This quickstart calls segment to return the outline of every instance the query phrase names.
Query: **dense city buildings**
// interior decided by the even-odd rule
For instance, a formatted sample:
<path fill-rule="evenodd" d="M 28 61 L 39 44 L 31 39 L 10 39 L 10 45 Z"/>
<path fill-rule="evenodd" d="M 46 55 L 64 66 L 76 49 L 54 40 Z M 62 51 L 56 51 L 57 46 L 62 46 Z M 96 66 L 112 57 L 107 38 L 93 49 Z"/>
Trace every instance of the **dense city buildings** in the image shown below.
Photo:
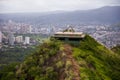
<path fill-rule="evenodd" d="M 20 35 L 29 34 L 47 35 L 50 36 L 59 31 L 61 31 L 65 29 L 66 29 L 68 24 L 58 24 L 54 25 L 50 24 L 35 24 L 31 25 L 33 24 L 20 23 L 10 20 L 8 22 L 0 23 L 0 28 L 2 32 L 7 33 L 11 32 L 15 34 L 21 34 L 17 36 L 10 36 L 15 38 L 10 38 L 10 43 L 13 44 L 12 40 L 13 42 L 15 39 L 15 43 L 19 43 L 28 44 L 31 42 L 29 36 L 24 36 L 24 37 Z M 120 32 L 120 25 L 116 25 L 102 24 L 69 24 L 73 26 L 71 27 L 75 29 L 75 31 L 82 32 L 89 34 L 95 38 L 96 40 L 102 43 L 108 47 L 112 47 L 116 45 L 120 44 L 120 36 L 119 38 Z M 35 41 L 33 40 L 32 40 L 33 42 Z"/>
<path fill-rule="evenodd" d="M 15 33 L 11 32 L 7 33 L 6 37 L 3 33 L 2 35 L 2 32 L 0 32 L 0 47 L 1 49 L 3 45 L 4 47 L 13 46 L 14 47 L 19 45 L 20 46 L 28 45 L 26 46 L 31 45 L 35 45 L 35 44 L 37 41 L 33 39 L 30 39 L 30 37 L 21 35 L 15 35 Z M 34 42 L 33 43 L 33 41 L 34 41 Z"/>
<path fill-rule="evenodd" d="M 0 30 L 0 43 L 2 43 L 2 32 Z"/>

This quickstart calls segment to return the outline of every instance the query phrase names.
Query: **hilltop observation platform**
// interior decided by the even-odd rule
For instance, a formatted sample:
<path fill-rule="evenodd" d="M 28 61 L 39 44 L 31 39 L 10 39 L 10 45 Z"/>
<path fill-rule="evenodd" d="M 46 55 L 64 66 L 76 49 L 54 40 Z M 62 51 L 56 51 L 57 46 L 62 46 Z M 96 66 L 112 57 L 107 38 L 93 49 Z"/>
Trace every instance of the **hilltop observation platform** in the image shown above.
<path fill-rule="evenodd" d="M 72 27 L 68 27 L 68 28 L 64 30 L 61 32 L 56 32 L 52 37 L 58 40 L 65 41 L 70 41 L 74 42 L 79 41 L 85 37 L 85 34 L 82 32 L 75 32 L 75 31 Z"/>

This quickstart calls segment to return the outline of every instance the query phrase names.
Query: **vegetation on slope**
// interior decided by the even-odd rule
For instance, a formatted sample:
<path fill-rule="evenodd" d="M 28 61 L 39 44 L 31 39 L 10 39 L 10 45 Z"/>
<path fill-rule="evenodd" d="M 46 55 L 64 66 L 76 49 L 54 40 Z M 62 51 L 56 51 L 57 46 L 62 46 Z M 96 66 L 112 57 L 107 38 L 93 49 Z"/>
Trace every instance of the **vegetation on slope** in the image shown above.
<path fill-rule="evenodd" d="M 77 47 L 73 49 L 74 51 L 73 56 L 75 57 L 78 62 L 80 66 L 80 75 L 82 80 L 87 80 L 85 79 L 90 80 L 119 80 L 120 78 L 120 56 L 118 55 L 117 55 L 102 45 L 98 43 L 92 38 L 90 36 L 86 36 L 86 38 L 82 41 L 81 42 L 79 48 Z"/>
<path fill-rule="evenodd" d="M 80 43 L 80 44 L 76 46 L 72 46 L 69 44 L 55 40 L 44 43 L 37 48 L 35 52 L 27 57 L 21 64 L 17 65 L 14 64 L 9 67 L 2 70 L 0 74 L 1 75 L 0 78 L 2 80 L 25 80 L 119 80 L 120 78 L 120 55 L 114 53 L 110 50 L 105 47 L 94 40 L 94 39 L 87 35 Z"/>
<path fill-rule="evenodd" d="M 33 47 L 24 48 L 20 47 L 16 47 L 12 48 L 2 48 L 0 51 L 0 70 L 3 69 L 1 68 L 5 66 L 3 65 L 9 65 L 7 64 L 13 63 L 22 62 L 26 56 L 30 54 L 30 53 L 34 51 L 35 48 Z"/>
<path fill-rule="evenodd" d="M 120 45 L 116 45 L 118 46 L 113 47 L 111 50 L 116 53 L 120 55 Z"/>

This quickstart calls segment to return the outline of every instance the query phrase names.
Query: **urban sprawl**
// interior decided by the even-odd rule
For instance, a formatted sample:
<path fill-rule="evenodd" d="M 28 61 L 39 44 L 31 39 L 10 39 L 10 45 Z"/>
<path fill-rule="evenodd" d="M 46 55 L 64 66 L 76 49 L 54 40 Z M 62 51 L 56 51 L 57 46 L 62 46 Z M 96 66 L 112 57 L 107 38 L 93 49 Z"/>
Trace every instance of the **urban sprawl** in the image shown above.
<path fill-rule="evenodd" d="M 64 30 L 67 26 L 68 25 L 70 25 L 77 31 L 83 32 L 89 34 L 95 38 L 95 39 L 103 44 L 107 47 L 109 47 L 109 48 L 120 44 L 120 36 L 119 38 L 120 32 L 119 33 L 120 29 L 120 25 L 116 25 L 100 24 L 88 24 L 90 25 L 86 24 L 71 24 L 73 25 L 69 24 L 60 25 L 58 24 L 54 25 L 50 24 L 35 24 L 37 25 L 33 24 L 34 25 L 24 23 L 20 23 L 10 20 L 8 22 L 0 23 L 0 48 L 1 48 L 6 45 L 10 46 L 23 45 L 21 46 L 30 45 L 35 45 L 36 41 L 29 36 L 25 35 L 26 34 L 41 34 L 45 35 L 43 34 L 50 36 L 55 33 L 55 32 Z"/>

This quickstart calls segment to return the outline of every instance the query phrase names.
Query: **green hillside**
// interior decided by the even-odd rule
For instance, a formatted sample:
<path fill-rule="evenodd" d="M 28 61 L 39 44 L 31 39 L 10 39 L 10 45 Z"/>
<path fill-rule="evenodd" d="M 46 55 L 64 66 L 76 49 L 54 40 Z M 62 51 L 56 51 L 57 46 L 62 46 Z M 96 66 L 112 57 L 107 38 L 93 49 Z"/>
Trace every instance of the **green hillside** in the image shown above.
<path fill-rule="evenodd" d="M 0 73 L 0 80 L 120 80 L 120 55 L 113 52 L 102 45 L 100 44 L 91 37 L 88 35 L 86 35 L 86 36 L 79 44 L 74 46 L 74 45 L 69 44 L 55 40 L 49 41 L 44 43 L 37 48 L 36 51 L 27 57 L 26 58 L 21 64 L 16 64 L 18 65 L 12 64 L 11 65 L 4 67 L 4 68 Z"/>
<path fill-rule="evenodd" d="M 119 54 L 120 56 L 120 45 L 118 45 L 114 47 L 111 49 L 112 51 Z"/>
<path fill-rule="evenodd" d="M 9 65 L 7 64 L 15 63 L 22 62 L 26 56 L 30 54 L 30 52 L 33 52 L 35 48 L 31 46 L 26 48 L 21 48 L 23 47 L 15 46 L 17 47 L 11 48 L 7 47 L 6 49 L 4 46 L 4 48 L 0 50 L 0 71 L 3 66 L 4 68 L 4 65 Z"/>

